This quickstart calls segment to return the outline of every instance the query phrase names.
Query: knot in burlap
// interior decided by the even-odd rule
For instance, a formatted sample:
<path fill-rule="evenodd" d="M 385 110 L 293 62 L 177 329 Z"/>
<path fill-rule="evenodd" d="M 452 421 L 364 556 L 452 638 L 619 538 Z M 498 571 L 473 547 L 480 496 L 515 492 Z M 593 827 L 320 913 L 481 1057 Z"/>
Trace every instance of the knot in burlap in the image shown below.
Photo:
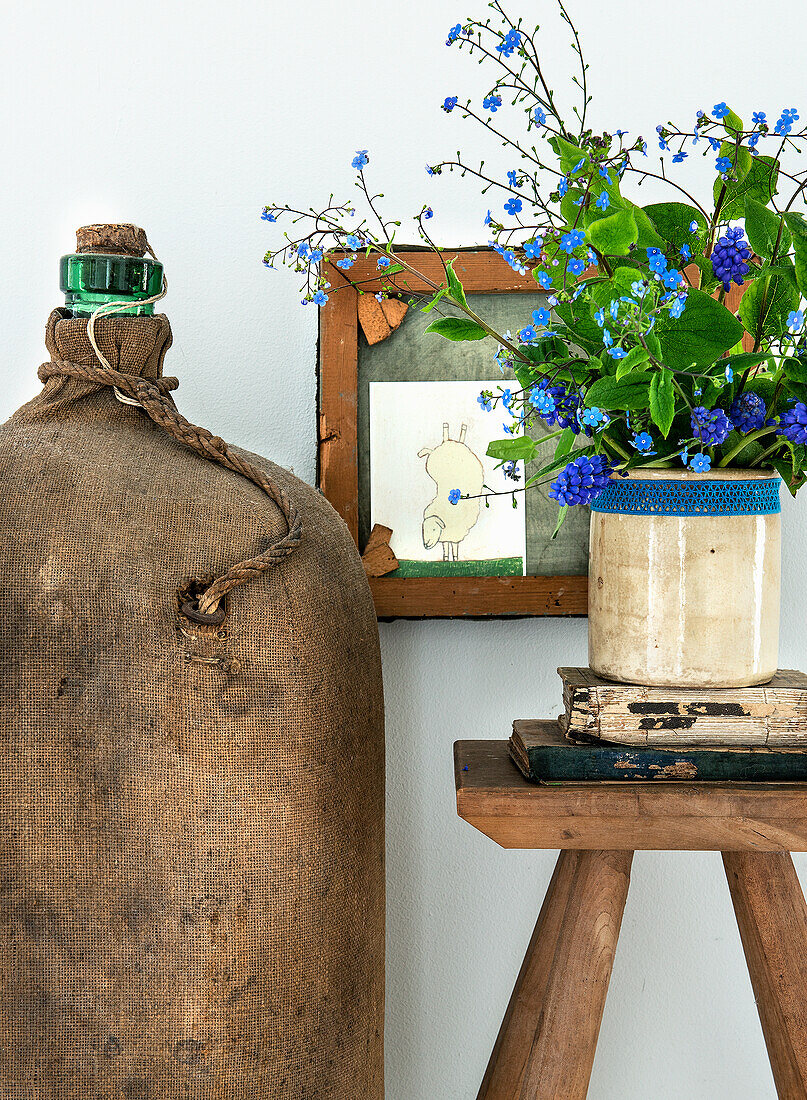
<path fill-rule="evenodd" d="M 103 387 L 111 387 L 130 402 L 139 405 L 151 420 L 175 439 L 201 456 L 237 473 L 251 481 L 271 498 L 280 510 L 287 522 L 287 533 L 259 555 L 235 565 L 209 585 L 201 595 L 185 604 L 182 611 L 194 621 L 205 625 L 218 625 L 225 616 L 220 602 L 229 591 L 263 574 L 297 548 L 302 538 L 302 522 L 298 511 L 282 488 L 255 466 L 230 448 L 223 439 L 190 422 L 180 414 L 169 393 L 180 385 L 175 377 L 166 377 L 151 379 L 106 367 L 97 361 L 93 363 L 78 363 L 56 358 L 41 365 L 37 374 L 43 383 L 54 377 L 65 376 Z"/>

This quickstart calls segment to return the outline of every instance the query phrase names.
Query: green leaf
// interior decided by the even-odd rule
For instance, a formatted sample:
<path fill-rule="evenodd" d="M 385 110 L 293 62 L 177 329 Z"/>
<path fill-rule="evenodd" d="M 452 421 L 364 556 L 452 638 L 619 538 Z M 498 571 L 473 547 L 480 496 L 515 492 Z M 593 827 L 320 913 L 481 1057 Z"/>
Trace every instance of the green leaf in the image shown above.
<path fill-rule="evenodd" d="M 734 372 L 735 376 L 744 373 L 747 369 L 757 366 L 761 363 L 766 361 L 768 357 L 767 353 L 761 353 L 739 352 L 741 353 L 731 355 L 724 360 L 720 361 L 720 367 L 730 366 Z"/>
<path fill-rule="evenodd" d="M 446 288 L 441 288 L 426 306 L 422 307 L 421 312 L 426 313 L 430 313 L 438 303 L 445 295 L 447 291 Z"/>
<path fill-rule="evenodd" d="M 693 254 L 697 253 L 698 235 L 705 236 L 707 225 L 704 215 L 697 209 L 684 203 L 674 202 L 652 204 L 643 208 L 659 235 L 677 252 L 684 244 L 689 246 Z M 697 223 L 698 230 L 693 234 L 689 228 L 693 221 Z"/>
<path fill-rule="evenodd" d="M 701 290 L 691 289 L 687 293 L 687 299 L 683 313 L 679 319 L 673 319 L 668 314 L 660 316 L 654 330 L 661 347 L 661 358 L 665 365 L 672 369 L 686 369 L 692 366 L 707 366 L 714 362 L 742 337 L 742 325 L 726 307 Z"/>
<path fill-rule="evenodd" d="M 558 519 L 551 537 L 553 539 L 557 536 L 568 512 L 569 505 L 563 505 L 559 507 Z"/>
<path fill-rule="evenodd" d="M 447 265 L 448 288 L 455 301 L 461 305 L 467 307 L 467 302 L 463 286 L 453 269 L 454 260 L 450 260 Z"/>
<path fill-rule="evenodd" d="M 592 247 L 602 254 L 613 256 L 620 255 L 627 255 L 631 246 L 637 243 L 639 233 L 636 221 L 631 210 L 622 210 L 594 222 L 588 227 L 587 234 L 588 240 Z"/>
<path fill-rule="evenodd" d="M 747 174 L 752 164 L 752 157 L 750 152 L 746 147 L 739 145 L 736 139 L 743 132 L 743 123 L 739 116 L 733 111 L 729 111 L 723 118 L 723 123 L 727 130 L 735 136 L 735 141 L 724 141 L 721 145 L 718 155 L 722 157 L 728 157 L 735 166 L 738 180 L 743 180 Z"/>
<path fill-rule="evenodd" d="M 786 319 L 790 311 L 798 307 L 799 293 L 786 276 L 769 274 L 755 280 L 741 298 L 738 312 L 745 328 L 757 343 L 764 335 L 778 335 L 787 328 Z"/>
<path fill-rule="evenodd" d="M 783 364 L 785 376 L 790 380 L 802 384 L 807 383 L 807 364 L 799 359 L 789 358 L 784 360 Z"/>
<path fill-rule="evenodd" d="M 665 246 L 665 241 L 657 231 L 646 210 L 626 200 L 626 204 L 632 212 L 638 228 L 637 248 L 644 249 L 655 247 L 664 250 Z"/>
<path fill-rule="evenodd" d="M 650 385 L 649 404 L 651 418 L 666 439 L 668 435 L 675 415 L 675 397 L 672 373 L 665 368 L 659 372 L 655 372 Z"/>
<path fill-rule="evenodd" d="M 649 360 L 649 352 L 641 347 L 637 346 L 630 349 L 627 354 L 623 359 L 617 361 L 616 377 L 617 381 L 621 380 L 625 375 L 637 369 Z"/>
<path fill-rule="evenodd" d="M 798 288 L 802 295 L 807 296 L 807 223 L 801 214 L 793 212 L 784 213 L 785 222 L 792 234 L 795 254 L 795 271 Z"/>
<path fill-rule="evenodd" d="M 443 317 L 434 321 L 425 329 L 425 333 L 436 333 L 451 341 L 468 341 L 481 340 L 489 334 L 475 322 L 465 318 Z"/>
<path fill-rule="evenodd" d="M 490 457 L 504 461 L 516 461 L 523 460 L 527 462 L 532 460 L 538 445 L 536 441 L 525 435 L 494 440 L 489 443 L 486 454 Z"/>
<path fill-rule="evenodd" d="M 778 161 L 768 156 L 760 156 L 753 159 L 750 169 L 744 179 L 738 182 L 724 181 L 718 176 L 714 185 L 714 201 L 718 202 L 722 193 L 723 200 L 720 210 L 720 221 L 729 221 L 744 218 L 745 200 L 749 195 L 766 207 L 776 194 L 779 165 Z"/>
<path fill-rule="evenodd" d="M 599 350 L 602 346 L 602 335 L 601 331 L 592 317 L 587 303 L 581 299 L 568 303 L 560 303 L 555 307 L 555 311 L 570 331 L 575 341 L 580 347 L 592 352 Z"/>
<path fill-rule="evenodd" d="M 565 428 L 562 432 L 558 439 L 554 454 L 554 459 L 558 460 L 568 455 L 574 446 L 576 434 L 573 428 Z"/>
<path fill-rule="evenodd" d="M 651 372 L 634 371 L 619 380 L 608 376 L 597 379 L 588 389 L 585 400 L 586 407 L 598 407 L 609 411 L 618 410 L 622 411 L 648 408 L 649 389 L 653 376 Z"/>
<path fill-rule="evenodd" d="M 745 228 L 748 239 L 755 253 L 770 260 L 778 241 L 777 254 L 788 254 L 791 244 L 791 237 L 780 216 L 758 201 L 749 194 L 745 200 Z"/>

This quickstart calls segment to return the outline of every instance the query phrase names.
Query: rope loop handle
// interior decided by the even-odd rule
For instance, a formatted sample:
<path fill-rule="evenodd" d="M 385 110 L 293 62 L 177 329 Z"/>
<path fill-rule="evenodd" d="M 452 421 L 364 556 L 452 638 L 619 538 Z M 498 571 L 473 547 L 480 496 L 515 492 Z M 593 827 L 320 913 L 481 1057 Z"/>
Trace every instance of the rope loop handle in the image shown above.
<path fill-rule="evenodd" d="M 112 387 L 132 403 L 139 405 L 155 423 L 175 439 L 201 456 L 237 473 L 251 481 L 277 505 L 286 520 L 287 533 L 268 547 L 262 554 L 236 564 L 211 584 L 199 598 L 194 611 L 194 621 L 216 624 L 222 622 L 219 605 L 224 596 L 235 588 L 257 578 L 279 563 L 299 546 L 302 538 L 302 521 L 298 511 L 284 490 L 267 475 L 232 450 L 226 442 L 206 429 L 192 424 L 179 413 L 169 393 L 180 385 L 175 377 L 166 377 L 154 381 L 114 370 L 99 353 L 100 363 L 86 365 L 63 360 L 55 360 L 42 364 L 37 374 L 44 383 L 51 377 L 68 376 L 97 385 Z"/>

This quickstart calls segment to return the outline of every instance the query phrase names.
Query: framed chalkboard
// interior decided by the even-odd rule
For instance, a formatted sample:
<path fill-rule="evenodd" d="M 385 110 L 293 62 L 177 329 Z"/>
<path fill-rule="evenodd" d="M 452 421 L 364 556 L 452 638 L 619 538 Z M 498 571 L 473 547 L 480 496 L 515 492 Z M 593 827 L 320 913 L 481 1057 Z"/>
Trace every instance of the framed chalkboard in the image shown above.
<path fill-rule="evenodd" d="M 514 485 L 495 482 L 497 494 L 487 499 L 481 517 L 463 543 L 431 543 L 434 548 L 420 553 L 410 550 L 415 541 L 430 546 L 429 525 L 435 523 L 435 539 L 441 537 L 442 518 L 428 515 L 440 442 L 457 452 L 467 445 L 486 463 L 484 429 L 497 439 L 503 434 L 500 414 L 487 429 L 472 395 L 489 386 L 498 374 L 489 341 L 459 345 L 422 333 L 432 318 L 407 302 L 431 289 L 407 272 L 385 277 L 372 258 L 359 257 L 350 271 L 351 286 L 333 263 L 326 274 L 335 291 L 320 312 L 318 484 L 340 513 L 362 552 L 379 618 L 586 615 L 587 604 L 588 511 L 576 509 L 555 540 L 550 539 L 558 513 L 544 486 L 525 494 Z M 492 249 L 448 250 L 473 307 L 503 331 L 516 331 L 544 301 L 532 277 L 517 275 Z M 399 254 L 428 279 L 442 279 L 440 259 L 429 251 L 399 250 Z M 399 298 L 375 299 L 382 284 Z M 411 487 L 412 516 L 401 517 Z M 490 468 L 484 472 L 486 489 L 495 484 Z M 387 485 L 390 470 L 396 472 L 402 483 Z M 530 467 L 517 477 L 530 477 Z"/>

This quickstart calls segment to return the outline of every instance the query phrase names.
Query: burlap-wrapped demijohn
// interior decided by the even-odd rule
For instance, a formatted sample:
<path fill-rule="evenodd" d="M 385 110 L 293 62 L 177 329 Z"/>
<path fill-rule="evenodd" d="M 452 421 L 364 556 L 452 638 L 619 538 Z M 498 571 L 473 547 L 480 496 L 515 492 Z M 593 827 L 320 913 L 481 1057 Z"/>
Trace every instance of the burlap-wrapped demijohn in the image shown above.
<path fill-rule="evenodd" d="M 44 390 L 0 428 L 0 676 L 2 680 L 0 828 L 0 1097 L 15 1100 L 381 1100 L 383 997 L 383 713 L 376 622 L 363 570 L 347 530 L 323 497 L 282 468 L 236 451 L 270 477 L 299 511 L 303 535 L 292 553 L 226 594 L 220 624 L 182 614 L 214 578 L 258 556 L 287 533 L 288 519 L 274 501 L 247 477 L 203 458 L 102 382 L 84 379 L 68 365 L 98 366 L 83 320 L 55 312 L 48 323 Z M 94 335 L 114 372 L 151 381 L 149 401 L 166 393 L 155 385 L 172 336 L 163 316 L 99 319 Z"/>

